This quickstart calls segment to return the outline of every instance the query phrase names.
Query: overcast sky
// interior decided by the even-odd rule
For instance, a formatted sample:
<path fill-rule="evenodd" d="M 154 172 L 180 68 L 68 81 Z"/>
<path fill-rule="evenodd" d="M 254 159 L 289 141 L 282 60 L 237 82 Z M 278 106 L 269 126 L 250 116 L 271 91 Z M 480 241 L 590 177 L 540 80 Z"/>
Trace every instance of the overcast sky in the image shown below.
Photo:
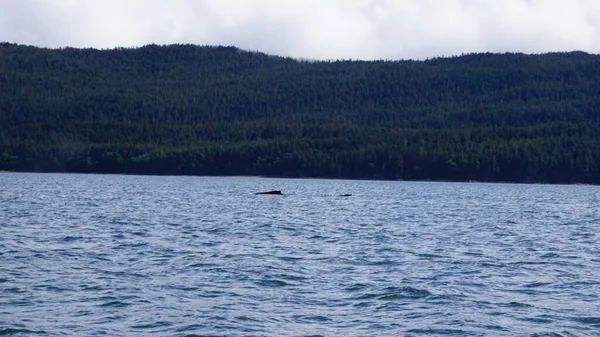
<path fill-rule="evenodd" d="M 203 45 L 232 45 L 248 50 L 255 50 L 271 54 L 310 59 L 423 59 L 436 56 L 449 56 L 472 52 L 516 52 L 535 53 L 577 50 L 600 54 L 600 0 L 0 0 L 0 41 L 47 47 L 91 47 L 98 48 L 131 47 L 151 44 L 189 43 Z"/>

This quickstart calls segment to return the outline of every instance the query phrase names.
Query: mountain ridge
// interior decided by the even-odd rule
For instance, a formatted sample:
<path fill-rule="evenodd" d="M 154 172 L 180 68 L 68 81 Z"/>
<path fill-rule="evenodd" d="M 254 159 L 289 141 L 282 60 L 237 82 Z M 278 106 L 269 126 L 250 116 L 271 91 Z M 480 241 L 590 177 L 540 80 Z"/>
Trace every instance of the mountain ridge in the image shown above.
<path fill-rule="evenodd" d="M 600 121 L 600 56 L 581 52 L 536 54 L 484 53 L 416 61 L 367 61 L 345 60 L 309 62 L 222 46 L 168 45 L 104 50 L 67 48 L 49 49 L 0 43 L 0 169 L 35 171 L 177 174 L 236 174 L 398 179 L 430 179 L 498 181 L 599 182 L 598 125 Z"/>

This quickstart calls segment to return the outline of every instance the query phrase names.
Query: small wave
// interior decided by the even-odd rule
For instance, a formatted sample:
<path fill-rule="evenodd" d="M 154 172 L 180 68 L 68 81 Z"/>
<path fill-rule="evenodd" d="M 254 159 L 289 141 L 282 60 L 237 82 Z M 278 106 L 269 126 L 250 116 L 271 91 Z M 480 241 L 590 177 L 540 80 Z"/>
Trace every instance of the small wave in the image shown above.
<path fill-rule="evenodd" d="M 373 306 L 375 304 L 372 302 L 366 301 L 364 302 L 360 302 L 353 305 L 354 307 L 361 308 L 365 308 Z"/>
<path fill-rule="evenodd" d="M 484 253 L 476 251 L 468 251 L 461 254 L 467 256 L 472 256 L 479 257 L 484 256 Z"/>
<path fill-rule="evenodd" d="M 533 307 L 532 305 L 524 303 L 518 302 L 510 302 L 508 305 L 512 307 L 515 307 L 520 308 L 518 307 L 524 308 L 529 307 Z"/>
<path fill-rule="evenodd" d="M 510 330 L 506 328 L 498 325 L 485 325 L 483 327 L 489 330 L 502 331 L 508 332 Z"/>
<path fill-rule="evenodd" d="M 572 318 L 574 321 L 585 324 L 590 325 L 596 326 L 600 327 L 600 316 L 598 317 L 578 317 Z"/>
<path fill-rule="evenodd" d="M 390 287 L 385 289 L 385 291 L 381 293 L 370 293 L 364 294 L 354 299 L 362 301 L 366 300 L 375 299 L 381 301 L 391 301 L 403 299 L 415 299 L 424 298 L 432 296 L 432 293 L 427 290 L 410 287 Z"/>
<path fill-rule="evenodd" d="M 5 293 L 12 294 L 22 294 L 27 293 L 27 291 L 23 289 L 16 287 L 11 287 L 13 288 L 9 288 L 3 289 L 4 294 Z"/>
<path fill-rule="evenodd" d="M 262 280 L 258 282 L 258 285 L 266 287 L 282 287 L 290 285 L 288 283 L 281 280 L 274 279 L 270 279 L 268 280 Z"/>
<path fill-rule="evenodd" d="M 397 293 L 393 293 L 395 294 L 389 294 L 378 297 L 378 300 L 387 301 L 392 301 L 401 299 L 405 299 L 411 296 L 406 296 L 403 294 Z"/>
<path fill-rule="evenodd" d="M 127 307 L 133 304 L 125 302 L 117 301 L 110 301 L 102 304 L 98 306 L 101 307 L 114 307 L 118 308 Z"/>
<path fill-rule="evenodd" d="M 198 324 L 190 324 L 192 325 L 187 325 L 179 328 L 174 331 L 179 332 L 183 332 L 201 329 L 207 328 L 205 326 Z M 200 336 L 198 335 L 186 335 L 189 336 Z"/>
<path fill-rule="evenodd" d="M 482 262 L 480 265 L 485 268 L 505 268 L 506 266 L 506 264 L 499 262 Z"/>
<path fill-rule="evenodd" d="M 243 316 L 236 316 L 235 319 L 240 321 L 249 322 L 258 322 L 260 321 L 256 319 L 245 315 L 241 315 Z"/>
<path fill-rule="evenodd" d="M 222 245 L 222 242 L 216 241 L 212 241 L 214 242 L 205 242 L 201 243 L 202 246 L 207 247 L 216 247 Z"/>
<path fill-rule="evenodd" d="M 100 291 L 105 289 L 101 286 L 97 285 L 88 286 L 90 285 L 81 285 L 80 288 L 81 291 L 96 291 L 94 292 Z"/>
<path fill-rule="evenodd" d="M 349 292 L 354 292 L 361 291 L 368 287 L 368 285 L 360 283 L 356 283 L 344 289 Z"/>
<path fill-rule="evenodd" d="M 147 237 L 151 236 L 150 235 L 148 231 L 134 231 L 129 233 L 130 234 L 134 236 Z"/>
<path fill-rule="evenodd" d="M 446 258 L 446 256 L 430 253 L 418 253 L 420 254 L 415 254 L 419 257 L 427 260 L 438 259 Z"/>
<path fill-rule="evenodd" d="M 283 261 L 290 262 L 294 262 L 303 260 L 303 258 L 299 257 L 288 257 L 282 256 L 277 258 Z"/>
<path fill-rule="evenodd" d="M 288 281 L 290 281 L 303 282 L 308 280 L 308 278 L 304 276 L 299 275 L 281 274 L 277 274 L 276 276 Z"/>
<path fill-rule="evenodd" d="M 295 318 L 294 319 L 300 322 L 326 322 L 331 321 L 331 319 L 325 316 L 319 315 L 297 315 L 293 317 Z"/>
<path fill-rule="evenodd" d="M 553 322 L 553 320 L 546 315 L 540 315 L 542 316 L 534 317 L 529 317 L 521 318 L 520 320 L 528 322 L 541 323 L 548 324 Z"/>
<path fill-rule="evenodd" d="M 114 249 L 125 250 L 132 248 L 143 247 L 148 245 L 148 243 L 144 242 L 138 242 L 134 243 L 126 243 L 117 245 Z"/>
<path fill-rule="evenodd" d="M 541 258 L 556 258 L 560 257 L 560 255 L 555 253 L 547 253 L 543 255 L 542 254 Z"/>
<path fill-rule="evenodd" d="M 10 336 L 14 335 L 31 334 L 47 334 L 47 332 L 43 331 L 36 331 L 25 329 L 19 329 L 8 328 L 4 329 L 0 329 L 0 336 Z"/>
<path fill-rule="evenodd" d="M 217 266 L 216 264 L 212 263 L 208 263 L 198 262 L 200 263 L 195 263 L 188 266 L 187 268 L 198 268 L 213 267 Z"/>
<path fill-rule="evenodd" d="M 406 331 L 409 333 L 419 334 L 426 335 L 432 335 L 437 336 L 446 335 L 450 335 L 465 336 L 470 335 L 467 331 L 458 329 L 413 329 Z"/>
<path fill-rule="evenodd" d="M 203 298 L 218 298 L 228 296 L 233 296 L 223 291 L 215 290 L 211 290 L 213 291 L 207 291 L 200 294 L 199 296 Z"/>
<path fill-rule="evenodd" d="M 137 329 L 152 329 L 166 327 L 172 326 L 173 324 L 172 322 L 164 321 L 153 322 L 155 323 L 135 325 L 130 328 Z"/>
<path fill-rule="evenodd" d="M 381 296 L 381 294 L 371 293 L 366 293 L 354 299 L 359 300 L 366 300 L 375 299 Z"/>
<path fill-rule="evenodd" d="M 78 311 L 73 314 L 74 317 L 83 317 L 93 315 L 93 312 L 88 310 L 81 310 L 83 311 Z"/>
<path fill-rule="evenodd" d="M 177 285 L 167 285 L 165 288 L 169 289 L 182 291 L 187 292 L 199 291 L 199 288 L 195 286 Z"/>
<path fill-rule="evenodd" d="M 205 231 L 208 234 L 219 234 L 224 233 L 226 232 L 224 228 L 212 228 Z"/>
<path fill-rule="evenodd" d="M 397 262 L 392 260 L 386 259 L 382 260 L 376 261 L 371 261 L 367 263 L 366 264 L 366 265 L 375 266 L 383 266 L 396 265 L 399 263 Z"/>
<path fill-rule="evenodd" d="M 534 283 L 530 283 L 523 286 L 526 288 L 536 288 L 548 286 L 552 284 L 553 283 L 547 282 L 532 282 Z"/>
<path fill-rule="evenodd" d="M 379 298 L 381 299 L 385 299 L 389 296 L 399 295 L 399 298 L 421 298 L 428 297 L 433 294 L 427 290 L 423 289 L 414 288 L 409 286 L 400 288 L 392 287 L 385 289 L 390 293 Z"/>

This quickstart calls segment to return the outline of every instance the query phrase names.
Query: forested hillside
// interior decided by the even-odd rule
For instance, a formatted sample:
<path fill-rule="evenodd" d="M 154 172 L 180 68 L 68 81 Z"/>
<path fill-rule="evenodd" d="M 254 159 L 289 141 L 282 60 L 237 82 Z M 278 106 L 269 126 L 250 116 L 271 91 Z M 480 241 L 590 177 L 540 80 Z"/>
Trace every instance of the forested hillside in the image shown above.
<path fill-rule="evenodd" d="M 422 61 L 344 61 L 310 62 L 243 51 L 233 47 L 206 47 L 178 45 L 106 50 L 84 49 L 47 49 L 4 43 L 0 45 L 0 170 L 59 172 L 226 175 L 249 175 L 426 180 L 464 180 L 525 182 L 600 183 L 600 56 L 579 52 L 536 55 L 514 54 L 475 54 Z"/>

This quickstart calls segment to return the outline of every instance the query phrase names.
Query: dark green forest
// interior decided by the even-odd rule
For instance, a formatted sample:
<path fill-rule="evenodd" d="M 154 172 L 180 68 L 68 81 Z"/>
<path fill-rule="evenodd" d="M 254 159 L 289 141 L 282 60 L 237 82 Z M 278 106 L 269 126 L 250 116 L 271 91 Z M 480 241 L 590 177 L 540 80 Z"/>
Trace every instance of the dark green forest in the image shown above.
<path fill-rule="evenodd" d="M 516 53 L 494 54 L 473 54 L 420 61 L 352 61 L 305 61 L 245 51 L 233 47 L 177 45 L 102 50 L 65 48 L 55 50 L 0 42 L 0 170 L 58 172 L 197 175 L 260 175 L 269 176 L 423 180 L 533 182 L 600 184 L 600 56 L 579 52 L 530 55 Z"/>

